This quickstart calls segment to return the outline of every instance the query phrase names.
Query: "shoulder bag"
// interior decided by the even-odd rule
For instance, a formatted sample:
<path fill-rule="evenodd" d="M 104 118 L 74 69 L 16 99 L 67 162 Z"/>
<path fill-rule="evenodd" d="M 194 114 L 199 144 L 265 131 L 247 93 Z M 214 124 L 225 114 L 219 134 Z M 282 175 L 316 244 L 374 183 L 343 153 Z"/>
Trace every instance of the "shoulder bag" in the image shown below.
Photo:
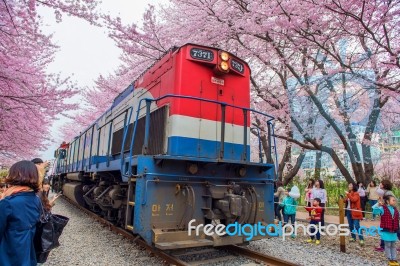
<path fill-rule="evenodd" d="M 42 263 L 46 262 L 48 256 L 50 251 L 55 248 L 59 246 L 59 238 L 64 228 L 70 219 L 61 215 L 51 213 L 44 210 L 42 203 L 40 199 L 41 211 L 40 220 L 37 224 L 34 239 L 34 244 L 36 255 L 37 263 Z"/>

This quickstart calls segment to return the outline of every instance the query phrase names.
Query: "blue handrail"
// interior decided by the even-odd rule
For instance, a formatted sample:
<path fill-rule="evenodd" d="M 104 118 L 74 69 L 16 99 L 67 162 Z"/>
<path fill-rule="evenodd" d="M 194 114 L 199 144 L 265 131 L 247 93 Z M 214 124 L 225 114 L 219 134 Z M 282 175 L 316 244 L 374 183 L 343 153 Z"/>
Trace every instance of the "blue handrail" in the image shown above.
<path fill-rule="evenodd" d="M 260 130 L 258 126 L 256 127 L 252 127 L 257 130 L 258 141 L 259 155 L 259 162 L 262 163 L 263 163 L 262 151 L 262 147 L 260 134 Z"/>
<path fill-rule="evenodd" d="M 132 111 L 129 117 L 128 122 L 124 127 L 124 133 L 122 145 L 121 150 L 121 175 L 125 177 L 130 177 L 132 174 L 132 156 L 137 126 L 137 123 L 139 118 L 139 114 L 142 102 L 146 101 L 147 106 L 146 107 L 146 124 L 148 124 L 150 119 L 149 117 L 150 113 L 150 108 L 151 102 L 156 102 L 162 100 L 166 98 L 177 98 L 195 100 L 206 102 L 213 103 L 234 108 L 241 108 L 247 116 L 247 111 L 248 111 L 268 117 L 267 123 L 270 123 L 270 121 L 275 119 L 274 117 L 256 110 L 250 108 L 237 106 L 223 102 L 196 97 L 192 96 L 179 95 L 169 94 L 165 95 L 155 99 L 147 98 L 140 99 L 137 109 L 136 113 L 136 117 L 134 123 L 134 128 L 132 133 L 132 137 L 129 152 L 129 165 L 127 174 L 124 173 L 123 165 L 124 161 L 123 158 L 124 151 L 123 151 L 128 129 Z M 149 136 L 149 125 L 146 125 L 145 140 L 145 144 Z M 275 137 L 274 140 L 275 143 Z M 276 150 L 276 144 L 275 147 Z"/>
<path fill-rule="evenodd" d="M 124 162 L 124 149 L 126 138 L 127 133 L 128 131 L 131 118 L 133 111 L 133 106 L 129 107 L 127 111 L 129 112 L 128 120 L 124 122 L 124 131 L 122 144 L 121 149 L 121 165 L 120 170 L 121 168 L 121 174 L 124 175 L 124 168 L 123 170 Z"/>
<path fill-rule="evenodd" d="M 137 123 L 139 115 L 141 105 L 142 101 L 143 101 L 149 98 L 145 98 L 140 100 L 138 105 L 135 122 L 134 123 L 134 130 L 133 128 L 131 143 L 129 153 L 129 162 L 128 169 L 128 173 L 126 176 L 123 172 L 123 169 L 121 169 L 121 175 L 130 177 L 132 174 L 132 162 L 131 157 L 132 159 L 133 148 L 136 132 L 137 127 Z M 124 138 L 123 142 L 124 143 L 125 141 L 126 140 Z M 126 125 L 129 127 L 129 124 Z M 123 137 L 126 138 L 126 135 Z M 122 154 L 121 155 L 122 157 Z"/>
<path fill-rule="evenodd" d="M 157 101 L 162 100 L 162 99 L 171 97 L 172 98 L 180 98 L 197 100 L 205 102 L 215 103 L 217 104 L 221 104 L 235 108 L 241 108 L 239 109 L 250 111 L 261 115 L 266 116 L 270 118 L 267 122 L 275 119 L 274 117 L 256 110 L 250 108 L 242 107 L 230 104 L 223 102 L 212 100 L 196 97 L 192 96 L 178 95 L 171 94 L 167 94 L 165 95 L 160 97 L 156 99 L 149 99 L 147 100 L 153 101 Z"/>
<path fill-rule="evenodd" d="M 276 179 L 278 176 L 278 163 L 279 163 L 278 159 L 278 155 L 276 145 L 276 140 L 274 130 L 274 124 L 272 123 L 270 123 L 272 127 L 272 133 L 271 137 L 273 137 L 274 143 L 275 159 L 275 169 Z"/>

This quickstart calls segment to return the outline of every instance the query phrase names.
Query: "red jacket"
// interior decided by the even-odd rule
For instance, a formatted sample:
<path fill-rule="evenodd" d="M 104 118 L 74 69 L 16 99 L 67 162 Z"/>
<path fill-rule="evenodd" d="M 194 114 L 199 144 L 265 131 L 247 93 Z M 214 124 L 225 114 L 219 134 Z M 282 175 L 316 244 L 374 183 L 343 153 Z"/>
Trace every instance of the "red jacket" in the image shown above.
<path fill-rule="evenodd" d="M 322 210 L 324 210 L 320 207 L 305 207 L 305 208 L 309 213 L 310 211 L 311 219 L 311 220 L 316 221 L 320 221 L 321 219 Z"/>
<path fill-rule="evenodd" d="M 383 231 L 393 232 L 397 232 L 399 228 L 399 213 L 397 209 L 398 208 L 394 208 L 394 216 L 391 215 L 390 211 L 386 205 L 383 205 L 384 212 L 382 216 L 381 217 L 380 227 L 384 230 Z"/>
<path fill-rule="evenodd" d="M 353 192 L 348 193 L 344 201 L 346 205 L 347 203 L 347 200 L 350 200 L 350 204 L 351 214 L 353 220 L 362 220 L 363 218 L 363 216 L 361 210 L 361 203 L 359 193 L 357 192 L 351 191 Z M 346 206 L 347 209 L 347 204 Z"/>

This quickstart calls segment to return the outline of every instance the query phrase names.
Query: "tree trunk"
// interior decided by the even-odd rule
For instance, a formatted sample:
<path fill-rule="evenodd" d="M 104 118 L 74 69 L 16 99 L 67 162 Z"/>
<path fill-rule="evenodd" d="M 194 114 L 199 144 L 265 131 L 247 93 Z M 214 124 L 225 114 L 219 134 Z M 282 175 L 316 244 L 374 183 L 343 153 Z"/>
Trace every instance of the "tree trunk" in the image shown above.
<path fill-rule="evenodd" d="M 300 154 L 297 159 L 295 166 L 284 176 L 283 180 L 283 184 L 286 185 L 290 182 L 292 181 L 292 180 L 298 172 L 303 161 L 305 156 L 305 151 L 306 150 L 302 149 Z"/>
<path fill-rule="evenodd" d="M 292 151 L 291 147 L 291 143 L 287 142 L 286 141 L 286 146 L 285 151 L 283 155 L 282 159 L 279 164 L 278 169 L 278 180 L 282 181 L 283 179 L 283 172 L 287 163 L 291 161 L 291 151 Z"/>
<path fill-rule="evenodd" d="M 316 151 L 316 158 L 315 162 L 314 175 L 313 179 L 315 180 L 319 180 L 320 178 L 322 162 L 321 163 L 322 153 L 321 151 Z"/>

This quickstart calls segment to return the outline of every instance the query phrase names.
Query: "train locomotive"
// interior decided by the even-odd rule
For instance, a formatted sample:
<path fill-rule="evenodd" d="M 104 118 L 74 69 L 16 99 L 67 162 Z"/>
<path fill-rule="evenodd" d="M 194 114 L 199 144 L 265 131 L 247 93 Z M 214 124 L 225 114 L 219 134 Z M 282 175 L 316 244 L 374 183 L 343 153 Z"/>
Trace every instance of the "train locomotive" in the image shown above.
<path fill-rule="evenodd" d="M 163 250 L 204 246 L 218 246 L 247 243 L 243 235 L 208 235 L 201 229 L 196 233 L 188 231 L 188 222 L 194 225 L 243 224 L 272 223 L 274 218 L 273 187 L 275 172 L 271 149 L 274 144 L 272 123 L 273 117 L 250 108 L 250 68 L 246 62 L 226 51 L 195 44 L 188 44 L 171 49 L 115 98 L 110 108 L 80 134 L 68 143 L 64 143 L 56 150 L 53 178 L 55 186 L 68 198 L 141 237 L 149 244 Z M 250 115 L 257 115 L 268 127 L 269 150 L 255 161 L 250 160 Z"/>

